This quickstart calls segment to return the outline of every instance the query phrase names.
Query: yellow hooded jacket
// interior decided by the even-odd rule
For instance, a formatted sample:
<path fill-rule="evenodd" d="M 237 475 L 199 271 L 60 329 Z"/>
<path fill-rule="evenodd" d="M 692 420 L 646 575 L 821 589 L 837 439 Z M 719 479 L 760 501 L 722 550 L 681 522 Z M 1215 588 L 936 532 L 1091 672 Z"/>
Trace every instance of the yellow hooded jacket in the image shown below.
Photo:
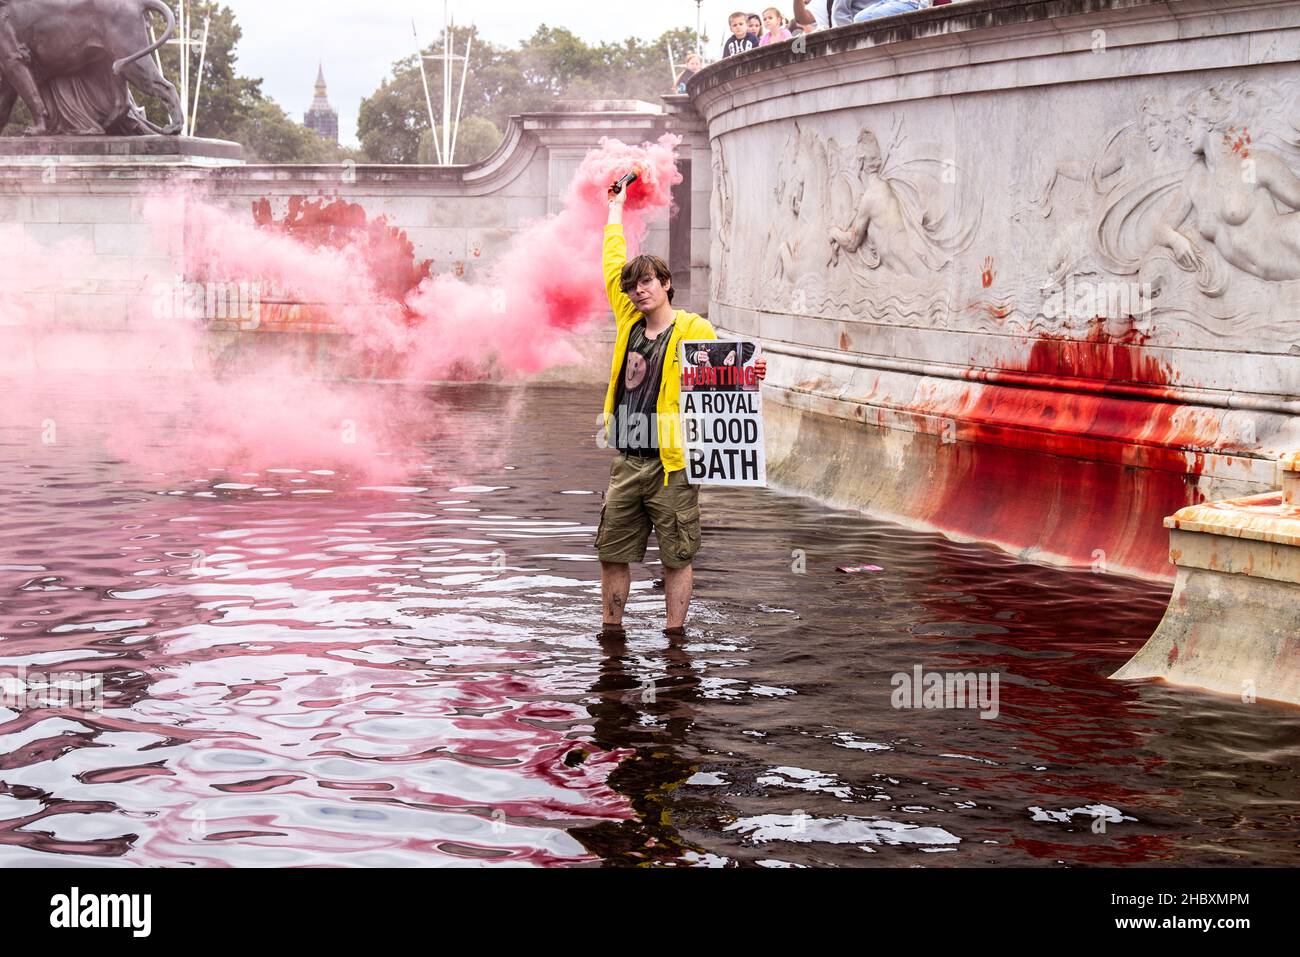
<path fill-rule="evenodd" d="M 679 346 L 681 341 L 716 339 L 716 334 L 710 323 L 701 316 L 678 309 L 675 313 L 675 320 L 665 356 L 656 408 L 660 454 L 666 486 L 671 472 L 685 468 L 679 405 L 681 376 Z M 608 297 L 616 322 L 616 335 L 610 379 L 605 400 L 602 420 L 608 437 L 616 398 L 618 380 L 621 375 L 631 328 L 642 315 L 621 288 L 621 271 L 627 259 L 626 241 L 621 224 L 608 224 L 604 230 L 603 269 Z"/>

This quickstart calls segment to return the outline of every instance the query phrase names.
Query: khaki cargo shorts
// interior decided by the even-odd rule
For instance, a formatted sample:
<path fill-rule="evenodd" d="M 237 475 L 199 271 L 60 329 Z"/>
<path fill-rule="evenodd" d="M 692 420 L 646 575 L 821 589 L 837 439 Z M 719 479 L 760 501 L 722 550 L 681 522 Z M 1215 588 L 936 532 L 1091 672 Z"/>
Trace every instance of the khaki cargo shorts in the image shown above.
<path fill-rule="evenodd" d="M 698 488 L 688 484 L 685 469 L 673 471 L 665 486 L 662 462 L 658 457 L 640 458 L 619 453 L 611 464 L 609 485 L 601 511 L 595 544 L 600 560 L 613 563 L 631 563 L 644 561 L 650 530 L 654 527 L 662 565 L 674 569 L 690 565 L 701 544 L 700 513 L 698 503 Z"/>

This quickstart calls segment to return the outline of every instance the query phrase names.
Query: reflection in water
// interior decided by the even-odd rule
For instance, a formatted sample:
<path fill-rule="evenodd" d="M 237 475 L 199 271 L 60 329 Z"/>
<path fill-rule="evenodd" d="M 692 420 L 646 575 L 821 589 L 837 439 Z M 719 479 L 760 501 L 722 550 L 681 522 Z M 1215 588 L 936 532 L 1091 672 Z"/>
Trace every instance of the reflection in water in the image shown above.
<path fill-rule="evenodd" d="M 417 396 L 430 410 L 425 466 L 400 485 L 362 487 L 312 461 L 245 476 L 213 466 L 190 474 L 141 475 L 101 452 L 96 433 L 114 420 L 110 386 L 53 387 L 30 401 L 59 421 L 60 444 L 42 446 L 37 428 L 0 428 L 0 672 L 67 669 L 103 676 L 104 708 L 0 708 L 0 865 L 95 861 L 112 865 L 717 865 L 778 866 L 1294 863 L 1299 830 L 1300 714 L 1294 709 L 1105 679 L 1154 629 L 1168 588 L 1025 565 L 976 545 L 960 545 L 764 490 L 703 490 L 704 535 L 688 636 L 668 639 L 653 567 L 635 569 L 624 637 L 599 637 L 599 582 L 592 541 L 610 453 L 592 447 L 589 429 L 600 389 L 437 387 Z M 995 721 L 968 709 L 895 709 L 891 676 L 915 669 L 999 675 L 1000 703 Z M 839 575 L 836 565 L 871 562 L 882 571 Z M 486 436 L 471 452 L 463 436 Z"/>
<path fill-rule="evenodd" d="M 635 813 L 634 818 L 576 828 L 570 833 L 595 855 L 608 863 L 631 864 L 672 862 L 699 855 L 701 849 L 682 839 L 674 819 L 679 812 L 676 790 L 690 778 L 696 768 L 681 753 L 694 722 L 694 702 L 699 681 L 682 638 L 665 637 L 662 662 L 647 661 L 640 675 L 623 629 L 610 629 L 598 634 L 602 657 L 599 675 L 593 687 L 594 699 L 587 706 L 593 721 L 592 743 L 606 751 L 628 751 L 605 783 L 627 797 Z"/>

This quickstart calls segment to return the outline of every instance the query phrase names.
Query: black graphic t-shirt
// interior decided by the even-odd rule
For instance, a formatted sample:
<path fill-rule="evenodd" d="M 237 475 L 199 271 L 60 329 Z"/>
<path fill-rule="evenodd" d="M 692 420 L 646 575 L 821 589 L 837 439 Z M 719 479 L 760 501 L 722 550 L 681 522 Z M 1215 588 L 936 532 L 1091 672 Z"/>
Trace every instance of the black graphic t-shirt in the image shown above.
<path fill-rule="evenodd" d="M 758 40 L 752 35 L 747 33 L 744 37 L 738 38 L 734 36 L 729 37 L 724 46 L 723 58 L 745 52 L 758 46 Z"/>
<path fill-rule="evenodd" d="M 667 345 L 673 329 L 672 323 L 651 341 L 645 334 L 646 321 L 643 317 L 635 323 L 631 329 L 621 377 L 618 383 L 614 413 L 613 436 L 616 447 L 621 451 L 653 452 L 658 450 L 658 435 L 656 409 Z"/>

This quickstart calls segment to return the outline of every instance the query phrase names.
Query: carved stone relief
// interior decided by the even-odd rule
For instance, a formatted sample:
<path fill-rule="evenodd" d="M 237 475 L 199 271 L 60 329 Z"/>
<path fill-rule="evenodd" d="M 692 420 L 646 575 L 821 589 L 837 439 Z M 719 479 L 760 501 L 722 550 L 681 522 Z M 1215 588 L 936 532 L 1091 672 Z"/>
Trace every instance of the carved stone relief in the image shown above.
<path fill-rule="evenodd" d="M 907 326 L 1030 334 L 1074 334 L 1100 318 L 1116 336 L 1135 329 L 1158 345 L 1255 349 L 1262 340 L 1290 349 L 1300 305 L 1300 82 L 1286 79 L 1269 83 L 1234 80 L 1171 91 L 1157 82 L 1124 91 L 1127 99 L 1100 93 L 1097 108 L 1042 136 L 1036 126 L 1052 110 L 1039 91 L 1024 131 L 1010 126 L 995 138 L 953 134 L 957 159 L 946 159 L 935 144 L 912 145 L 903 127 L 938 128 L 924 103 L 802 117 L 785 124 L 777 155 L 755 147 L 758 134 L 774 143 L 771 131 L 740 129 L 714 142 L 714 298 L 754 309 Z M 1064 288 L 1134 288 L 1132 297 L 1100 294 L 1080 311 L 1061 301 Z M 1028 172 L 1013 165 L 1011 154 L 1032 128 L 1041 135 L 1029 148 Z"/>

